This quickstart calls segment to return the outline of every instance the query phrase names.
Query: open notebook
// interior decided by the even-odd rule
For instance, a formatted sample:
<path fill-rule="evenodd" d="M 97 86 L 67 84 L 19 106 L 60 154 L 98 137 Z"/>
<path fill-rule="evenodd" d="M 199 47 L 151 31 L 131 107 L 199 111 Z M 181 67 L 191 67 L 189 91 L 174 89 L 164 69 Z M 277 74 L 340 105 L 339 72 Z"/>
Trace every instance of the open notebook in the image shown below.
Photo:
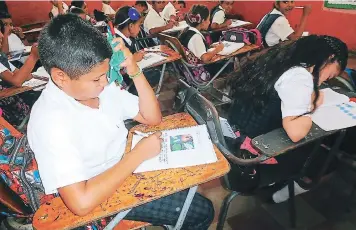
<path fill-rule="evenodd" d="M 174 26 L 173 28 L 163 31 L 165 33 L 171 33 L 183 31 L 187 26 L 188 28 L 188 23 L 187 25 L 186 21 L 183 21 L 179 22 L 178 26 Z"/>
<path fill-rule="evenodd" d="M 243 43 L 238 43 L 226 41 L 221 42 L 224 44 L 224 49 L 217 54 L 221 55 L 225 55 L 223 56 L 229 55 L 233 53 L 242 48 L 245 44 Z M 214 49 L 215 48 L 211 48 L 207 51 L 210 51 Z M 213 43 L 216 44 L 218 43 Z"/>
<path fill-rule="evenodd" d="M 216 154 L 209 136 L 207 128 L 205 125 L 200 125 L 191 127 L 169 130 L 162 131 L 162 136 L 163 140 L 161 152 L 159 155 L 142 163 L 135 171 L 135 173 L 173 168 L 187 167 L 216 162 L 217 160 Z M 135 147 L 135 146 L 143 137 L 135 134 L 133 137 L 131 150 Z"/>
<path fill-rule="evenodd" d="M 165 60 L 167 58 L 162 56 L 156 53 L 152 53 L 148 52 L 149 53 L 145 53 L 143 59 L 139 62 L 137 63 L 140 68 L 143 69 L 151 66 L 155 64 Z"/>
<path fill-rule="evenodd" d="M 322 105 L 318 108 L 316 110 L 312 115 L 312 119 L 314 123 L 324 130 L 328 131 L 346 128 L 349 127 L 356 126 L 356 103 L 350 102 L 348 97 L 344 95 L 335 92 L 331 89 L 327 88 L 322 90 L 324 93 L 324 101 Z"/>
<path fill-rule="evenodd" d="M 232 23 L 229 27 L 230 28 L 238 27 L 241 26 L 253 24 L 250 22 L 239 20 L 234 19 L 233 18 Z"/>

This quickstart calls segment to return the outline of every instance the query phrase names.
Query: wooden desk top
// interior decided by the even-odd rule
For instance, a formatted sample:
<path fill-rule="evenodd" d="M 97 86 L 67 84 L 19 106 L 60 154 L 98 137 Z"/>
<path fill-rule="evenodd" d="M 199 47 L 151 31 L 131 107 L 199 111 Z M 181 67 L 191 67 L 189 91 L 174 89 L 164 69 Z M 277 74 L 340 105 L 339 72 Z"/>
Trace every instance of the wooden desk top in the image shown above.
<path fill-rule="evenodd" d="M 34 89 L 42 87 L 48 83 L 44 83 L 44 84 L 39 85 L 35 87 L 31 87 L 27 86 L 16 87 L 14 86 L 0 91 L 0 100 L 5 98 L 9 97 L 25 92 L 30 91 Z M 37 78 L 41 80 L 48 80 L 48 79 L 41 77 L 37 77 L 37 76 L 33 78 Z"/>
<path fill-rule="evenodd" d="M 183 168 L 156 171 L 134 174 L 127 178 L 120 188 L 111 197 L 96 208 L 87 216 L 81 217 L 74 215 L 65 205 L 59 196 L 51 201 L 41 206 L 35 214 L 33 218 L 33 225 L 35 229 L 49 229 L 53 230 L 58 229 L 69 229 L 84 225 L 94 220 L 113 215 L 119 212 L 160 198 L 206 182 L 225 175 L 230 169 L 230 165 L 219 150 L 214 146 L 218 159 L 215 163 Z M 181 113 L 165 117 L 160 125 L 154 126 L 138 125 L 130 130 L 126 148 L 126 152 L 130 151 L 132 138 L 133 134 L 133 130 L 138 130 L 143 132 L 147 132 L 180 127 L 185 127 L 192 126 L 197 124 L 189 114 L 185 113 Z"/>
<path fill-rule="evenodd" d="M 163 53 L 167 55 L 166 59 L 153 65 L 147 68 L 151 68 L 156 67 L 162 65 L 166 63 L 170 63 L 175 61 L 181 59 L 182 57 L 179 53 L 170 48 L 166 45 L 157 45 L 159 46 L 150 47 L 147 49 L 139 51 L 139 52 L 152 53 Z"/>
<path fill-rule="evenodd" d="M 207 63 L 208 64 L 215 63 L 215 62 L 231 58 L 232 57 L 243 54 L 248 53 L 248 52 L 256 50 L 260 48 L 259 46 L 252 44 L 250 45 L 246 45 L 240 49 L 236 51 L 229 55 L 218 55 L 218 54 L 213 57 L 212 60 Z"/>

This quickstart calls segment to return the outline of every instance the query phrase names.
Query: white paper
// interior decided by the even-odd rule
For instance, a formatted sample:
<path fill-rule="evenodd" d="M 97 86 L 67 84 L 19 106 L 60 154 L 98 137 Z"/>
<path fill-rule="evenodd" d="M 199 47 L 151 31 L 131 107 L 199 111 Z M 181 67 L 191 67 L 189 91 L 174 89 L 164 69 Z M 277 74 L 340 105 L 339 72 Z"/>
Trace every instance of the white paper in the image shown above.
<path fill-rule="evenodd" d="M 237 138 L 236 134 L 233 131 L 230 125 L 227 120 L 227 119 L 220 117 L 219 116 L 220 123 L 222 130 L 224 136 L 229 137 L 235 139 Z"/>
<path fill-rule="evenodd" d="M 179 32 L 183 30 L 187 27 L 188 27 L 188 23 L 187 25 L 186 21 L 181 21 L 178 26 L 174 26 L 173 28 L 163 31 L 164 33 L 168 33 Z"/>
<path fill-rule="evenodd" d="M 50 76 L 46 70 L 45 71 L 44 67 L 39 67 L 36 72 L 34 72 L 31 74 L 36 75 L 42 77 L 48 78 L 49 80 Z"/>
<path fill-rule="evenodd" d="M 38 79 L 33 78 L 31 79 L 30 80 L 23 83 L 22 86 L 32 87 L 34 91 L 38 91 L 43 89 L 44 87 L 45 89 L 45 84 L 46 84 L 49 82 L 45 81 Z M 39 86 L 42 85 L 44 86 L 39 87 L 36 86 Z M 37 87 L 38 88 L 35 88 L 33 87 Z"/>
<path fill-rule="evenodd" d="M 251 22 L 239 20 L 234 19 L 233 18 L 232 23 L 229 27 L 230 28 L 238 27 L 246 25 L 252 24 Z"/>
<path fill-rule="evenodd" d="M 140 68 L 143 69 L 151 66 L 155 64 L 165 60 L 167 58 L 155 53 L 145 53 L 143 59 L 141 61 L 137 63 Z"/>
<path fill-rule="evenodd" d="M 231 54 L 242 48 L 245 44 L 243 43 L 238 43 L 232 42 L 225 41 L 221 42 L 224 44 L 224 49 L 217 54 L 226 56 Z M 207 51 L 210 51 L 214 49 L 215 48 L 211 48 Z M 213 44 L 217 44 L 219 43 L 215 43 Z"/>
<path fill-rule="evenodd" d="M 322 105 L 318 108 L 316 110 L 312 115 L 312 119 L 314 123 L 324 130 L 328 131 L 346 128 L 356 126 L 356 103 L 352 102 L 349 102 L 349 98 L 346 96 L 338 93 L 329 88 L 325 88 L 327 89 L 320 90 L 324 92 L 324 101 Z"/>
<path fill-rule="evenodd" d="M 177 168 L 193 166 L 212 163 L 217 161 L 216 153 L 215 152 L 206 127 L 205 125 L 198 125 L 200 126 L 163 131 L 161 137 L 164 139 L 161 152 L 159 155 L 144 162 L 136 169 L 134 173 L 159 170 L 173 168 Z M 131 148 L 132 150 L 135 146 L 143 137 L 134 134 Z"/>

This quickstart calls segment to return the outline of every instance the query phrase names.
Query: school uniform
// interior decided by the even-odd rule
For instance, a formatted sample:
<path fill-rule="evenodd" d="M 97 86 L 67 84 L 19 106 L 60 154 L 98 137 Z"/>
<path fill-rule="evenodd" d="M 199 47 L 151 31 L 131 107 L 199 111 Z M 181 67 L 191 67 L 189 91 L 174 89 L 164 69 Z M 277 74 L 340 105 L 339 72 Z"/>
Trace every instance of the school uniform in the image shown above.
<path fill-rule="evenodd" d="M 54 17 L 58 16 L 59 12 L 58 7 L 57 7 L 53 5 L 51 11 L 51 12 L 53 16 Z M 68 5 L 66 3 L 62 2 L 63 13 L 65 13 L 63 14 L 67 13 L 68 9 Z"/>
<path fill-rule="evenodd" d="M 179 39 L 182 45 L 190 50 L 197 58 L 201 59 L 201 58 L 207 51 L 209 47 L 207 43 L 205 38 L 200 31 L 193 27 L 189 27 L 189 29 L 183 32 L 179 37 Z"/>
<path fill-rule="evenodd" d="M 21 39 L 15 34 L 13 33 L 11 33 L 8 37 L 9 52 L 11 52 L 23 50 L 25 49 L 25 46 Z"/>
<path fill-rule="evenodd" d="M 159 14 L 166 20 L 170 20 L 171 15 L 176 16 L 176 10 L 174 6 L 170 1 L 165 7 L 163 11 Z"/>
<path fill-rule="evenodd" d="M 138 51 L 139 50 L 137 42 L 133 38 L 129 37 L 129 38 L 127 37 L 116 28 L 114 28 L 115 34 L 123 39 L 124 42 L 126 47 L 129 49 L 132 54 Z"/>
<path fill-rule="evenodd" d="M 124 120 L 134 118 L 139 112 L 139 98 L 131 94 L 112 83 L 106 86 L 99 96 L 100 102 L 99 109 L 94 109 L 80 103 L 60 89 L 50 80 L 32 109 L 27 131 L 29 144 L 34 153 L 38 166 L 39 172 L 46 194 L 56 193 L 59 188 L 91 179 L 109 169 L 120 161 L 123 156 L 127 142 L 128 131 L 125 126 Z M 188 191 L 182 191 L 132 209 L 124 219 L 147 221 L 151 223 L 162 225 L 174 225 L 180 213 L 176 210 L 181 209 Z M 187 229 L 207 229 L 214 217 L 214 211 L 211 202 L 198 194 L 196 194 L 185 221 L 186 225 L 182 225 Z"/>
<path fill-rule="evenodd" d="M 264 16 L 260 22 L 257 27 L 260 31 L 262 31 L 266 30 L 266 32 L 263 32 L 262 36 L 267 46 L 273 46 L 279 43 L 282 41 L 288 40 L 288 36 L 295 32 L 294 31 L 290 24 L 288 20 L 279 10 L 275 9 L 272 10 L 272 11 Z M 268 21 L 272 18 L 273 22 L 270 24 Z M 269 28 L 265 28 L 265 26 L 267 27 Z"/>
<path fill-rule="evenodd" d="M 102 3 L 102 12 L 106 15 L 112 15 L 116 13 L 114 9 L 108 4 Z"/>
<path fill-rule="evenodd" d="M 226 14 L 224 9 L 219 5 L 215 7 L 214 7 L 211 12 L 211 23 L 223 24 L 225 22 L 226 18 Z"/>
<path fill-rule="evenodd" d="M 145 18 L 144 23 L 144 28 L 147 33 L 149 33 L 150 29 L 164 26 L 166 25 L 166 21 L 161 17 L 157 11 L 152 8 L 152 10 L 151 8 Z"/>

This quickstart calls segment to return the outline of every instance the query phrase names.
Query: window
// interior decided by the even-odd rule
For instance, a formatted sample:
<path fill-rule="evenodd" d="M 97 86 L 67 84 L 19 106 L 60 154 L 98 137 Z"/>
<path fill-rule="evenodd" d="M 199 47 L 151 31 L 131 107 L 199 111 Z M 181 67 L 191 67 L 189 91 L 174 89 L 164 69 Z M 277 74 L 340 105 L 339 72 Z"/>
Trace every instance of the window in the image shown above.
<path fill-rule="evenodd" d="M 356 0 L 325 0 L 324 2 L 324 6 L 327 8 L 341 9 L 352 10 L 356 10 Z"/>

